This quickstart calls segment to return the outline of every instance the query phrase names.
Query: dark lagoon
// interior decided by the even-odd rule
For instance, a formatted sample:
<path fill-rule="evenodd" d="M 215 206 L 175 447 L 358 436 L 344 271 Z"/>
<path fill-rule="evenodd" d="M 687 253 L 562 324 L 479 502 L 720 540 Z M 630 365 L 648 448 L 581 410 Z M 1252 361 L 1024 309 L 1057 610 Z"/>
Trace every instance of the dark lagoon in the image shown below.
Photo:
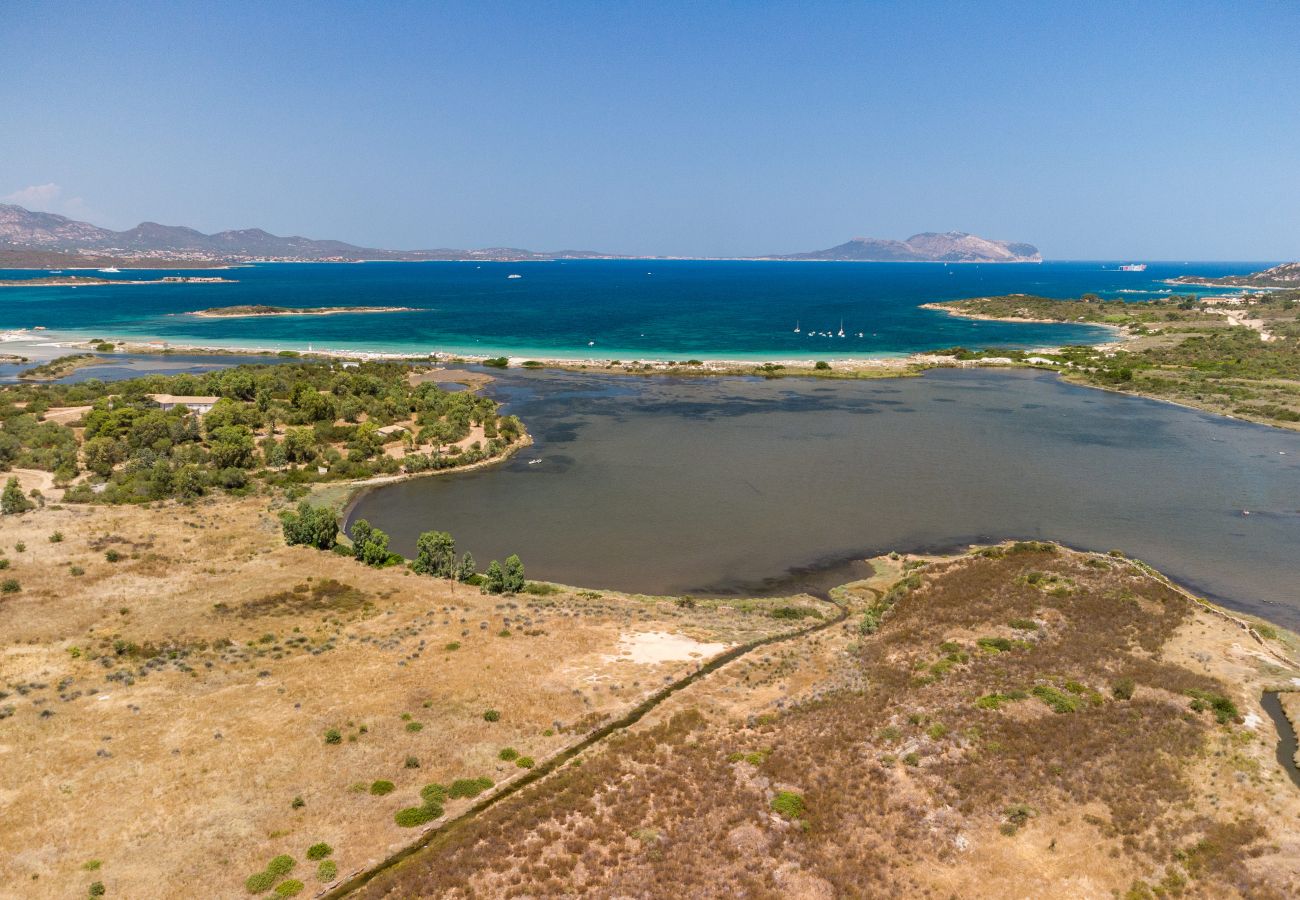
<path fill-rule="evenodd" d="M 482 564 L 517 551 L 532 578 L 649 593 L 762 593 L 818 590 L 858 577 L 863 557 L 884 551 L 942 549 L 1008 538 L 1041 538 L 1092 550 L 1122 549 L 1225 605 L 1300 628 L 1300 434 L 1229 420 L 1164 403 L 1065 384 L 1050 372 L 941 370 L 916 378 L 832 382 L 809 379 L 675 379 L 511 370 L 489 389 L 528 424 L 538 443 L 501 467 L 457 475 L 416 479 L 375 489 L 362 497 L 352 512 L 391 533 L 395 550 L 411 556 L 420 530 L 449 530 Z"/>

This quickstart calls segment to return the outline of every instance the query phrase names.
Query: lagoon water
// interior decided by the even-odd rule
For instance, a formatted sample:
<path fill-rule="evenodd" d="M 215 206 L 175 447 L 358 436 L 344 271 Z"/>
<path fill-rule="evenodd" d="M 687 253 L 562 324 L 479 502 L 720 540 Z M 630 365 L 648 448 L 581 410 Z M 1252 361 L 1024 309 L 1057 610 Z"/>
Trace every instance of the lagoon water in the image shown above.
<path fill-rule="evenodd" d="M 1052 374 L 1005 370 L 938 370 L 917 378 L 830 382 L 807 379 L 674 379 L 509 370 L 489 390 L 529 424 L 538 443 L 502 466 L 476 472 L 411 480 L 377 489 L 362 497 L 352 513 L 390 532 L 396 549 L 410 556 L 420 530 L 447 530 L 482 563 L 517 551 L 533 578 L 652 593 L 750 593 L 823 588 L 849 580 L 863 570 L 850 560 L 881 551 L 944 548 L 1007 538 L 1042 538 L 1093 550 L 1121 549 L 1226 604 L 1298 628 L 1300 614 L 1300 434 L 1229 420 L 1168 404 L 1065 384 Z"/>
<path fill-rule="evenodd" d="M 1162 280 L 1181 274 L 1220 275 L 1257 271 L 1259 263 L 1154 263 L 1143 273 L 1119 271 L 1116 262 L 1051 262 L 1040 264 L 938 264 L 705 261 L 592 260 L 527 263 L 465 263 L 261 264 L 216 272 L 236 284 L 154 284 L 65 287 L 0 287 L 0 329 L 44 326 L 54 334 L 87 337 L 160 338 L 180 345 L 304 350 L 308 348 L 530 356 L 647 359 L 725 358 L 738 359 L 838 358 L 896 354 L 961 345 L 1032 347 L 1106 340 L 1111 332 L 1095 327 L 970 321 L 917 307 L 928 301 L 1017 292 L 1069 298 L 1087 292 L 1139 301 L 1173 290 Z M 298 317 L 207 319 L 184 314 L 211 307 L 252 304 L 300 307 L 367 305 L 411 307 L 409 312 Z M 150 280 L 171 273 L 123 270 L 114 279 Z M 0 278 L 30 277 L 42 273 L 10 271 Z M 843 322 L 846 338 L 833 336 Z"/>

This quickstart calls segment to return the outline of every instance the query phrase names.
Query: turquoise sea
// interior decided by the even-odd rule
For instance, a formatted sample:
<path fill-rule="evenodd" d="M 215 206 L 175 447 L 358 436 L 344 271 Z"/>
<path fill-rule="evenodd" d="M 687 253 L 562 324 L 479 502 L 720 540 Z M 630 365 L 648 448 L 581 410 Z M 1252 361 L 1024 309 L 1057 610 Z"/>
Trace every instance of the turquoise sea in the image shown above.
<path fill-rule="evenodd" d="M 220 274 L 238 284 L 155 284 L 78 287 L 0 288 L 0 329 L 45 327 L 53 336 L 155 338 L 181 345 L 304 350 L 310 348 L 428 354 L 437 351 L 474 355 L 640 359 L 793 359 L 883 356 L 950 347 L 1033 347 L 1107 340 L 1111 332 L 1096 327 L 971 321 L 917 308 L 925 302 L 1017 292 L 1069 298 L 1086 292 L 1138 301 L 1174 290 L 1162 280 L 1175 276 L 1240 274 L 1260 269 L 1264 263 L 1153 263 L 1142 273 L 1118 271 L 1119 262 L 1049 262 L 1041 264 L 931 264 L 719 261 L 600 260 L 517 263 L 456 262 L 332 264 L 260 264 L 209 273 L 126 270 L 106 277 L 144 281 L 168 274 Z M 411 312 L 217 320 L 184 315 L 204 308 L 245 304 L 297 307 L 376 305 L 412 307 Z M 45 272 L 0 271 L 0 278 L 31 277 Z"/>

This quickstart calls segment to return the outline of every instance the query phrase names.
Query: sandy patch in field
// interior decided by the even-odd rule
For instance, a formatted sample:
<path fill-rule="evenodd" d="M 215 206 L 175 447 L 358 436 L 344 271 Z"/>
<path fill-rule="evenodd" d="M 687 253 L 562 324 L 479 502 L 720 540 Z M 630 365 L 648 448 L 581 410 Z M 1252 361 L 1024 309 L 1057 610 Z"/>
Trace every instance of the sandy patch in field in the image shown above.
<path fill-rule="evenodd" d="M 640 664 L 651 664 L 709 658 L 729 648 L 729 644 L 700 642 L 684 635 L 664 632 L 642 632 L 621 635 L 618 644 L 618 653 L 605 658 L 610 661 L 629 661 Z"/>

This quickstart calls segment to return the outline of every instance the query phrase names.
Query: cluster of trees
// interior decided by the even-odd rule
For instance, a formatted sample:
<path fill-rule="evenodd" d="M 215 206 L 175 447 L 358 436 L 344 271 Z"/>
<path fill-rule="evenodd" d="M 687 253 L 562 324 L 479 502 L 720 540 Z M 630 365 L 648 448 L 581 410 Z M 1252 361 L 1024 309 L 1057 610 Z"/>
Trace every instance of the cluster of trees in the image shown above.
<path fill-rule="evenodd" d="M 282 512 L 280 516 L 284 538 L 287 544 L 308 546 L 345 553 L 366 564 L 377 567 L 401 564 L 405 559 L 389 550 L 389 536 L 362 518 L 353 523 L 349 535 L 352 545 L 350 553 L 337 543 L 339 530 L 335 513 L 327 507 L 314 507 L 303 500 L 295 510 Z M 429 576 L 480 585 L 486 593 L 519 593 L 527 588 L 524 567 L 518 555 L 512 554 L 502 564 L 493 559 L 484 575 L 477 574 L 473 556 L 467 552 L 458 558 L 454 539 L 450 533 L 442 531 L 427 531 L 418 536 L 416 557 L 409 564 L 412 571 Z"/>
<path fill-rule="evenodd" d="M 410 385 L 410 366 L 393 362 L 346 365 L 329 361 L 242 366 L 197 375 L 149 376 L 110 384 L 92 380 L 79 384 L 16 385 L 0 391 L 0 470 L 17 466 L 52 471 L 58 483 L 67 484 L 85 470 L 93 477 L 69 490 L 69 501 L 143 502 L 174 497 L 188 499 L 217 488 L 233 491 L 247 489 L 254 478 L 282 485 L 324 480 L 340 480 L 464 465 L 497 455 L 523 434 L 516 417 L 500 415 L 496 402 L 469 392 L 449 392 L 432 383 Z M 181 407 L 163 411 L 147 395 L 158 393 L 222 398 L 202 418 Z M 49 408 L 88 405 L 81 442 L 72 427 L 42 418 Z M 403 459 L 385 453 L 385 444 L 395 440 L 380 429 L 402 422 Z M 484 440 L 460 449 L 474 426 L 481 426 Z"/>

